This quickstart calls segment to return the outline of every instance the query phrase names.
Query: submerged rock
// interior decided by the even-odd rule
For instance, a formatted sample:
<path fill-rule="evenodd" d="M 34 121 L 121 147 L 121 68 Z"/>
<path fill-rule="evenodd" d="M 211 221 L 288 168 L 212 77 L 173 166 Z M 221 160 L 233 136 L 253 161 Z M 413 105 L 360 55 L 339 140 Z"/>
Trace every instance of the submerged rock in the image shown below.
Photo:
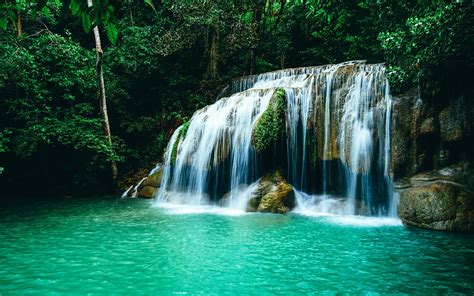
<path fill-rule="evenodd" d="M 400 195 L 399 215 L 404 224 L 412 226 L 436 230 L 464 232 L 474 232 L 474 194 L 465 183 L 462 184 L 455 181 L 461 180 L 465 182 L 466 174 L 470 174 L 470 171 L 466 172 L 460 165 L 442 169 L 442 170 L 419 174 L 409 179 L 409 184 L 405 179 L 404 186 L 398 186 Z"/>
<path fill-rule="evenodd" d="M 267 174 L 260 179 L 256 188 L 248 202 L 247 207 L 247 212 L 257 212 L 278 213 L 285 214 L 292 210 L 295 206 L 295 193 L 291 185 L 287 183 L 285 179 L 281 175 L 279 171 L 275 171 Z"/>

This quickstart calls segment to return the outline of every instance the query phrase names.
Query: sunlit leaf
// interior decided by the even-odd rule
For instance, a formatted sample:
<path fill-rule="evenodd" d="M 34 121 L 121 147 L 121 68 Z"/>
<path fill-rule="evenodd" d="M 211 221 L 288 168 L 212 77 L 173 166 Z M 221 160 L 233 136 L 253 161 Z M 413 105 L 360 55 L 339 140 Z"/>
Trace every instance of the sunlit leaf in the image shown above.
<path fill-rule="evenodd" d="M 1 29 L 6 30 L 7 26 L 7 19 L 5 18 L 0 18 L 0 28 L 3 28 Z"/>
<path fill-rule="evenodd" d="M 73 15 L 77 15 L 79 13 L 80 9 L 80 4 L 78 0 L 71 0 L 69 7 Z"/>
<path fill-rule="evenodd" d="M 116 44 L 116 43 L 118 36 L 118 31 L 113 23 L 108 23 L 106 27 L 107 35 L 107 36 L 109 40 L 112 44 Z"/>
<path fill-rule="evenodd" d="M 90 17 L 87 13 L 83 13 L 82 12 L 81 17 L 82 24 L 84 31 L 89 32 L 91 28 L 92 24 Z"/>
<path fill-rule="evenodd" d="M 154 5 L 152 0 L 144 0 L 145 4 L 149 5 L 151 7 L 155 14 L 157 14 L 157 12 Z"/>

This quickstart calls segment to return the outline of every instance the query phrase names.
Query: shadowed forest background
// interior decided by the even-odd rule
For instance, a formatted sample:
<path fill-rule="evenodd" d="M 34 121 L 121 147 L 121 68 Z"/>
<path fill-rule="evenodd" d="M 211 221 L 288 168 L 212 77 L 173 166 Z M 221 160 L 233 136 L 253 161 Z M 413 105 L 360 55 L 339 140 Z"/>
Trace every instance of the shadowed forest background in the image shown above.
<path fill-rule="evenodd" d="M 111 161 L 117 162 L 119 179 L 139 168 L 149 169 L 159 162 L 173 130 L 191 117 L 194 111 L 214 102 L 233 78 L 285 68 L 316 65 L 363 59 L 373 63 L 386 63 L 393 94 L 416 90 L 433 105 L 443 105 L 449 97 L 467 94 L 472 85 L 474 62 L 474 7 L 470 1 L 333 0 L 325 1 L 250 0 L 232 1 L 207 0 L 145 1 L 130 0 L 124 1 L 94 0 L 90 8 L 85 1 L 7 1 L 0 3 L 0 181 L 3 195 L 61 195 L 102 194 L 117 191 L 111 172 Z M 92 28 L 97 25 L 101 35 L 105 89 L 113 146 L 104 134 L 103 118 L 97 93 L 96 54 Z"/>

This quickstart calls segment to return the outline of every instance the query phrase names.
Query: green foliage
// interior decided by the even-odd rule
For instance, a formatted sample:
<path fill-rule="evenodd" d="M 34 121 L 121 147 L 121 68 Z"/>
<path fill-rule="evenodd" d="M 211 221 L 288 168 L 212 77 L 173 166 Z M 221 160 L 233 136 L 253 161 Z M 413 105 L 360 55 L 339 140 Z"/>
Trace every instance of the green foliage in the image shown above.
<path fill-rule="evenodd" d="M 157 13 L 157 12 L 152 0 L 144 0 L 144 3 L 148 5 L 155 13 L 156 15 Z"/>
<path fill-rule="evenodd" d="M 171 163 L 174 164 L 175 164 L 177 156 L 178 148 L 179 145 L 186 136 L 187 132 L 189 127 L 190 121 L 187 121 L 181 126 L 179 128 L 178 134 L 175 141 L 172 146 L 171 159 Z"/>
<path fill-rule="evenodd" d="M 8 150 L 7 145 L 8 144 L 10 140 L 9 136 L 11 133 L 11 131 L 7 129 L 2 130 L 4 131 L 0 131 L 0 153 L 5 152 Z"/>
<path fill-rule="evenodd" d="M 389 64 L 388 71 L 388 76 L 394 89 L 399 92 L 420 83 L 425 92 L 435 93 L 440 90 L 435 77 L 445 62 L 458 58 L 463 55 L 467 57 L 472 47 L 467 47 L 469 41 L 464 36 L 470 36 L 474 33 L 472 17 L 472 7 L 467 8 L 454 4 L 445 4 L 441 2 L 436 3 L 422 9 L 408 18 L 403 26 L 395 30 L 380 33 L 378 37 L 385 54 L 385 58 Z M 472 65 L 473 61 L 471 56 L 464 61 Z"/>
<path fill-rule="evenodd" d="M 109 161 L 111 160 L 120 161 L 124 160 L 123 155 L 114 153 L 103 134 L 103 124 L 101 119 L 97 118 L 88 118 L 81 115 L 73 114 L 68 114 L 65 118 L 47 117 L 42 120 L 27 126 L 17 133 L 15 138 L 16 144 L 16 153 L 24 157 L 29 156 L 36 152 L 40 144 L 55 145 L 63 145 L 72 147 L 76 150 L 81 151 L 88 150 L 92 151 L 94 155 L 103 157 L 103 160 Z M 119 139 L 115 139 L 114 149 L 120 153 L 124 150 L 123 144 Z"/>
<path fill-rule="evenodd" d="M 89 155 L 88 164 L 99 167 L 111 160 L 124 161 L 125 145 L 122 139 L 114 139 L 115 145 L 113 151 L 104 136 L 102 120 L 96 106 L 94 56 L 92 51 L 83 48 L 69 37 L 65 37 L 49 32 L 44 32 L 17 44 L 13 37 L 5 37 L 0 54 L 0 67 L 3 71 L 0 82 L 2 97 L 0 107 L 4 112 L 4 116 L 0 121 L 3 131 L 0 138 L 0 150 L 5 151 L 5 144 L 9 142 L 9 151 L 22 158 L 30 158 L 45 149 L 66 149 L 78 154 L 85 153 Z M 70 164 L 80 167 L 85 164 L 75 163 L 73 159 Z"/>
<path fill-rule="evenodd" d="M 182 139 L 184 139 L 186 136 L 190 123 L 190 121 L 186 121 L 182 126 L 182 127 L 179 132 L 178 137 Z"/>
<path fill-rule="evenodd" d="M 459 77 L 468 80 L 474 66 L 473 2 L 461 4 L 453 1 L 356 0 L 236 1 L 191 0 L 133 1 L 94 0 L 90 9 L 86 0 L 48 1 L 7 0 L 0 3 L 0 28 L 6 33 L 0 35 L 0 162 L 13 180 L 23 178 L 22 160 L 29 168 L 51 165 L 52 159 L 44 160 L 49 152 L 60 162 L 68 160 L 68 165 L 49 172 L 52 178 L 70 174 L 74 176 L 74 184 L 101 186 L 101 176 L 110 174 L 109 159 L 121 161 L 119 172 L 124 173 L 160 160 L 172 132 L 190 117 L 194 111 L 214 102 L 225 85 L 233 78 L 277 69 L 364 59 L 370 62 L 385 62 L 392 89 L 401 92 L 418 85 L 426 93 L 435 94 Z M 103 42 L 104 74 L 110 120 L 116 146 L 113 153 L 103 135 L 101 116 L 98 106 L 93 39 L 90 30 L 97 25 L 101 35 L 110 42 Z M 275 99 L 254 130 L 254 145 L 258 151 L 263 151 L 278 140 L 280 128 L 284 121 L 279 117 L 285 105 L 283 94 Z M 210 79 L 207 72 L 213 58 L 217 65 L 219 78 Z M 183 139 L 186 129 L 183 125 L 178 138 Z M 18 15 L 23 29 L 18 31 Z M 178 141 L 173 146 L 176 158 Z M 20 168 L 16 175 L 12 168 Z"/>
<path fill-rule="evenodd" d="M 174 164 L 176 163 L 176 158 L 178 155 L 178 148 L 179 144 L 183 141 L 186 136 L 186 134 L 188 131 L 189 125 L 189 121 L 180 126 L 179 128 L 178 135 L 171 148 L 171 163 Z"/>
<path fill-rule="evenodd" d="M 262 152 L 268 149 L 273 144 L 277 142 L 281 135 L 284 124 L 286 105 L 286 98 L 284 89 L 279 88 L 275 92 L 272 97 L 266 110 L 265 110 L 257 121 L 253 129 L 252 138 L 253 146 L 257 152 Z"/>
<path fill-rule="evenodd" d="M 72 14 L 80 19 L 83 28 L 85 32 L 89 32 L 93 27 L 98 26 L 104 26 L 106 30 L 107 36 L 109 40 L 112 44 L 116 44 L 118 36 L 118 31 L 114 23 L 115 21 L 115 10 L 114 5 L 110 4 L 109 0 L 92 0 L 92 7 L 88 7 L 87 1 L 79 0 L 70 0 L 69 7 Z"/>
<path fill-rule="evenodd" d="M 7 0 L 0 4 L 0 29 L 6 31 L 10 27 L 18 31 L 18 21 L 23 22 L 26 15 L 26 21 L 28 17 L 33 19 L 37 18 L 52 21 L 53 17 L 51 16 L 52 12 L 57 13 L 63 3 L 59 0 L 41 0 L 37 1 L 31 0 Z"/>

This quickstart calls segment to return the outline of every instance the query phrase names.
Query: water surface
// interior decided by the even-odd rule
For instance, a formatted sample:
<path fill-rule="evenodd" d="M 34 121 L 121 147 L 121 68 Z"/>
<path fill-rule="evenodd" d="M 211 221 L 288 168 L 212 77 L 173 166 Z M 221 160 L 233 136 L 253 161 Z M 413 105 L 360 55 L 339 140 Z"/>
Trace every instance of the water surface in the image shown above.
<path fill-rule="evenodd" d="M 0 203 L 0 291 L 1 295 L 58 293 L 71 294 L 137 293 L 142 294 L 171 293 L 212 294 L 336 293 L 340 292 L 359 293 L 363 292 L 423 294 L 444 293 L 474 293 L 474 237 L 469 235 L 451 234 L 404 228 L 397 220 L 385 219 L 292 214 L 288 215 L 248 214 L 209 207 L 157 207 L 143 199 L 91 198 Z"/>

